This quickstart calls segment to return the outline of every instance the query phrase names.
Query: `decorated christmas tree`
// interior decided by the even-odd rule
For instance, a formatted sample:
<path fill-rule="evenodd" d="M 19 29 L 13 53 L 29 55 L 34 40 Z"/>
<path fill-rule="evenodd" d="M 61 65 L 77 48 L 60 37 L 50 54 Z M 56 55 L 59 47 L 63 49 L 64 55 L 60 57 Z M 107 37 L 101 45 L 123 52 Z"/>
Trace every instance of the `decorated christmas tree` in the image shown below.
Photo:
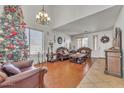
<path fill-rule="evenodd" d="M 1 16 L 0 17 L 0 62 L 11 62 L 20 60 L 25 59 L 28 57 L 28 47 L 25 32 L 24 34 L 25 28 L 25 24 L 22 11 L 21 6 L 13 5 L 8 5 L 4 6 L 3 12 Z"/>

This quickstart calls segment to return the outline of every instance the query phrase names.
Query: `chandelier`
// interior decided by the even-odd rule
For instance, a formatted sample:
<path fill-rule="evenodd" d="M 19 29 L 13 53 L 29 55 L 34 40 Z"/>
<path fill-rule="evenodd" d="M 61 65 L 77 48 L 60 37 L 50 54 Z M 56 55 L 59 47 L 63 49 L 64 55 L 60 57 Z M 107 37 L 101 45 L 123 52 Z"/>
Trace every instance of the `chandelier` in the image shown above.
<path fill-rule="evenodd" d="M 39 24 L 45 25 L 48 24 L 51 19 L 50 18 L 46 12 L 44 6 L 44 4 L 42 10 L 37 13 L 36 16 L 36 22 Z"/>

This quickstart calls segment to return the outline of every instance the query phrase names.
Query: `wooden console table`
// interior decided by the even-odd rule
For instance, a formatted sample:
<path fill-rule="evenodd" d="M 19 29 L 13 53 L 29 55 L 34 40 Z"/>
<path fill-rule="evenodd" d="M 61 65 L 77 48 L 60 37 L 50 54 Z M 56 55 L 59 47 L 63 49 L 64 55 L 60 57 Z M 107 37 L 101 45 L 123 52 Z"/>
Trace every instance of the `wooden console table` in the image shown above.
<path fill-rule="evenodd" d="M 108 74 L 119 77 L 122 77 L 122 57 L 120 56 L 122 56 L 120 51 L 118 50 L 106 50 L 105 52 L 106 58 L 105 71 L 106 74 Z"/>

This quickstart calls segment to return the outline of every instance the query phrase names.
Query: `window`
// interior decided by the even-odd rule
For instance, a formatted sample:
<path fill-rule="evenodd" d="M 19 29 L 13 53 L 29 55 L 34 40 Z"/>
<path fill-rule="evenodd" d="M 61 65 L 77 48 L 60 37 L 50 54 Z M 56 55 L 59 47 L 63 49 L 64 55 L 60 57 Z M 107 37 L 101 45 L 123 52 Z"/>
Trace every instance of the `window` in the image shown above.
<path fill-rule="evenodd" d="M 81 38 L 77 38 L 77 48 L 80 48 L 82 44 L 81 43 L 82 39 L 81 41 Z"/>
<path fill-rule="evenodd" d="M 27 40 L 29 45 L 30 57 L 31 60 L 34 60 L 35 63 L 34 64 L 38 63 L 39 61 L 42 62 L 43 60 L 43 56 L 42 55 L 37 55 L 42 53 L 43 55 L 42 51 L 43 53 L 43 44 L 44 46 L 43 41 L 43 32 L 36 30 L 27 28 L 25 32 L 27 36 Z M 39 58 L 37 57 L 39 56 Z"/>
<path fill-rule="evenodd" d="M 95 35 L 93 37 L 93 50 L 97 50 L 98 46 L 98 37 L 99 36 Z"/>
<path fill-rule="evenodd" d="M 82 38 L 82 47 L 88 47 L 88 38 L 86 37 L 84 38 Z"/>
<path fill-rule="evenodd" d="M 88 37 L 85 37 L 81 38 L 77 38 L 77 48 L 84 47 L 88 47 Z"/>

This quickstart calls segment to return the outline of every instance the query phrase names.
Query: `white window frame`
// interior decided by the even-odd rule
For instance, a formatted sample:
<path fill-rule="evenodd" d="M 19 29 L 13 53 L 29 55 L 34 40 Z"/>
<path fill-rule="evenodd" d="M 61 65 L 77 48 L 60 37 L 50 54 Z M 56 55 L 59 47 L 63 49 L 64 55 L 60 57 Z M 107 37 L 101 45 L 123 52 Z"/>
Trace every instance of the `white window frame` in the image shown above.
<path fill-rule="evenodd" d="M 82 40 L 82 47 L 88 47 L 88 37 L 83 37 Z M 86 40 L 87 38 L 87 42 L 83 42 Z M 86 43 L 87 43 L 87 44 L 86 45 Z"/>
<path fill-rule="evenodd" d="M 79 37 L 76 39 L 77 43 L 77 49 L 81 47 L 88 47 L 89 46 L 88 41 L 88 37 Z M 85 45 L 84 39 L 87 39 L 87 45 Z M 80 44 L 79 45 L 79 43 L 80 43 Z"/>
<path fill-rule="evenodd" d="M 98 48 L 98 35 L 93 35 L 93 49 L 95 52 Z"/>

